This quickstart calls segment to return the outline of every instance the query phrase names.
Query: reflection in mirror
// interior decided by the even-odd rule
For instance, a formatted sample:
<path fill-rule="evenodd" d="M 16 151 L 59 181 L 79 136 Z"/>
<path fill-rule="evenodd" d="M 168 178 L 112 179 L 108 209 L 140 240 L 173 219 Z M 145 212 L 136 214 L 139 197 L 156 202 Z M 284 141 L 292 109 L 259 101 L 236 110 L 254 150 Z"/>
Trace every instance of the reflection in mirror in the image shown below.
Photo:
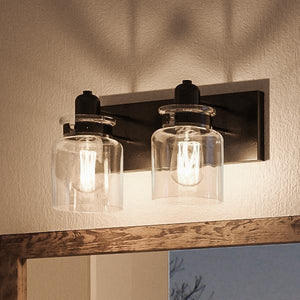
<path fill-rule="evenodd" d="M 28 261 L 28 300 L 54 300 L 89 300 L 184 300 L 237 300 L 246 299 L 281 300 L 285 299 L 294 300 L 299 299 L 300 291 L 299 279 L 300 275 L 300 244 L 283 244 L 279 245 L 216 248 L 173 251 L 169 252 L 157 252 L 103 255 L 59 258 L 37 259 Z"/>
<path fill-rule="evenodd" d="M 170 300 L 193 299 L 205 300 L 209 299 L 222 300 L 242 300 L 246 299 L 277 300 L 298 300 L 300 296 L 300 287 L 299 283 L 300 275 L 300 244 L 283 244 L 281 245 L 270 245 L 239 247 L 235 247 L 217 248 L 175 251 L 171 251 L 169 256 L 170 264 Z"/>
<path fill-rule="evenodd" d="M 150 252 L 146 253 L 122 254 L 114 254 L 93 256 L 89 257 L 85 256 L 28 260 L 28 300 L 126 300 L 133 300 L 168 299 L 168 252 Z"/>
<path fill-rule="evenodd" d="M 27 300 L 71 300 L 88 300 L 90 293 L 90 271 L 89 262 L 90 260 L 88 256 L 79 256 L 77 257 L 47 258 L 39 259 L 31 259 L 27 260 Z"/>

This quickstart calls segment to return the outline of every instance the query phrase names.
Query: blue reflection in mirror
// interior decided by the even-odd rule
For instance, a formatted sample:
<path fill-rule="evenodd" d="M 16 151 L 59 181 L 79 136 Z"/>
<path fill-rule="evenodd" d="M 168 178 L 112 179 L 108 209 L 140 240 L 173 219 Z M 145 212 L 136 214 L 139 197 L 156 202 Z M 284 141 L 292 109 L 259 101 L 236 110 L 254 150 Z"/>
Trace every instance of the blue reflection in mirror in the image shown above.
<path fill-rule="evenodd" d="M 171 251 L 169 253 L 169 300 L 282 300 L 300 300 L 300 244 L 283 244 L 281 245 L 272 245 L 218 248 Z"/>

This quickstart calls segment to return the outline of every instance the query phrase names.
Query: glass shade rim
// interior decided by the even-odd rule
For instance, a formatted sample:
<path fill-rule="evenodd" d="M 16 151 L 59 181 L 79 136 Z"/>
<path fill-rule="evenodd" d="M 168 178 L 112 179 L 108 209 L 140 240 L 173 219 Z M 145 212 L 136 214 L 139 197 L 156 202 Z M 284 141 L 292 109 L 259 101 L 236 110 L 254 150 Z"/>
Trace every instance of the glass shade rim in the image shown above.
<path fill-rule="evenodd" d="M 221 133 L 217 130 L 212 127 L 209 128 L 204 126 L 205 125 L 201 126 L 203 124 L 193 124 L 186 122 L 188 123 L 183 123 L 171 125 L 166 125 L 160 128 L 159 128 L 155 131 L 153 133 L 151 137 L 152 139 L 158 132 L 162 132 L 165 134 L 169 134 L 165 131 L 174 129 L 172 130 L 180 129 L 180 127 L 187 127 L 187 129 L 189 129 L 205 131 L 204 133 L 202 132 L 200 133 L 199 131 L 199 134 L 204 135 L 210 134 L 214 134 L 216 135 L 223 140 L 225 140 L 224 139 Z M 170 135 L 172 135 L 177 134 L 171 132 Z"/>
<path fill-rule="evenodd" d="M 53 146 L 53 150 L 55 150 L 55 148 L 60 141 L 67 141 L 76 142 L 81 138 L 87 139 L 92 138 L 99 138 L 102 140 L 107 140 L 117 145 L 121 148 L 122 153 L 123 155 L 123 145 L 116 139 L 112 136 L 107 134 L 99 133 L 77 133 L 79 134 L 74 134 L 66 135 L 59 137 L 55 142 Z M 94 143 L 95 142 L 93 139 L 92 141 L 88 141 Z"/>
<path fill-rule="evenodd" d="M 206 105 L 194 104 L 169 104 L 171 105 L 166 105 L 159 107 L 158 111 L 160 115 L 170 114 L 183 113 L 195 113 L 204 114 L 212 117 L 216 115 L 216 110 L 212 107 Z"/>
<path fill-rule="evenodd" d="M 81 114 L 75 114 L 77 115 L 72 114 L 68 114 L 68 115 L 61 116 L 59 119 L 59 123 L 60 125 L 69 124 L 74 127 L 76 121 L 77 122 L 86 122 L 100 124 L 112 126 L 116 126 L 116 120 L 112 117 L 104 115 Z"/>

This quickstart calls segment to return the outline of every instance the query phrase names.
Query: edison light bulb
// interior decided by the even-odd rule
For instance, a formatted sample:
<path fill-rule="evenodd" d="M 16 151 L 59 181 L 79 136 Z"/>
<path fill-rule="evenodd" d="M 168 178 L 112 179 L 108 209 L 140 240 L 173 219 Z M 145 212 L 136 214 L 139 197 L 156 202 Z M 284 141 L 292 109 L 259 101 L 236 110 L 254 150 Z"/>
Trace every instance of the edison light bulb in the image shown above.
<path fill-rule="evenodd" d="M 201 181 L 202 177 L 202 164 L 203 158 L 201 145 L 198 141 L 194 141 L 190 139 L 190 131 L 184 131 L 184 139 L 176 142 L 174 146 L 172 159 L 171 164 L 171 170 L 172 178 L 178 183 L 182 185 L 189 186 L 197 185 Z"/>
<path fill-rule="evenodd" d="M 95 182 L 95 174 L 96 160 L 97 154 L 95 151 L 85 150 L 80 150 L 80 190 L 83 192 L 90 192 L 94 191 L 96 187 Z"/>
<path fill-rule="evenodd" d="M 74 183 L 74 187 L 77 191 L 85 193 L 90 193 L 96 191 L 100 187 L 99 184 L 101 181 L 99 177 L 103 171 L 103 165 L 102 167 L 103 159 L 102 155 L 103 153 L 103 143 L 100 138 L 96 137 L 79 137 L 76 142 L 76 158 L 73 169 L 72 180 Z"/>

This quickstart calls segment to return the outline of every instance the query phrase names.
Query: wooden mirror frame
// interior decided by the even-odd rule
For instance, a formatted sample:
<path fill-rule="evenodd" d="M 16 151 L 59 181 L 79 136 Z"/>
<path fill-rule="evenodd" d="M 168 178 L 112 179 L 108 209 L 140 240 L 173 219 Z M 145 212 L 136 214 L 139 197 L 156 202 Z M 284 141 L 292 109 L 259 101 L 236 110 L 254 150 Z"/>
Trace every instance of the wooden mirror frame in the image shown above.
<path fill-rule="evenodd" d="M 185 249 L 256 245 L 267 244 L 296 243 L 300 242 L 300 216 L 286 217 L 217 221 L 177 224 L 111 228 L 61 231 L 22 234 L 0 235 L 0 300 L 27 300 L 26 265 L 26 259 L 39 258 L 105 254 L 176 250 Z"/>

